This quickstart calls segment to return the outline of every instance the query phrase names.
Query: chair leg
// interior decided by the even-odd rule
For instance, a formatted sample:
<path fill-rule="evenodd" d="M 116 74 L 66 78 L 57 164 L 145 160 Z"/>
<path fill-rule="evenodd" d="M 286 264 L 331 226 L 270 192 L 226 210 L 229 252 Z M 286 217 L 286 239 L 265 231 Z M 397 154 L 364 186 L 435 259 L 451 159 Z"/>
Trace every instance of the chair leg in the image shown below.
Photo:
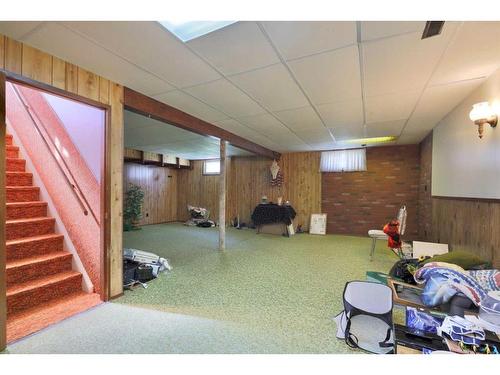
<path fill-rule="evenodd" d="M 374 237 L 373 236 L 372 241 L 370 253 L 370 261 L 374 260 L 373 259 L 374 251 L 375 251 L 376 243 L 377 239 Z"/>

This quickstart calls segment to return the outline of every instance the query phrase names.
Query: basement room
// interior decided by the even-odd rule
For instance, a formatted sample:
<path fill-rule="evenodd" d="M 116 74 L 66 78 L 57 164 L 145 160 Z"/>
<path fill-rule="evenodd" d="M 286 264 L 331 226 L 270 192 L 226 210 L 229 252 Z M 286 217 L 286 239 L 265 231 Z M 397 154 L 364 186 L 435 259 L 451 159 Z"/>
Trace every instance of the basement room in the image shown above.
<path fill-rule="evenodd" d="M 329 369 L 337 358 L 349 368 L 357 357 L 383 364 L 367 354 L 405 355 L 421 365 L 421 354 L 447 354 L 449 359 L 480 356 L 485 367 L 500 358 L 500 200 L 500 21 L 436 20 L 430 12 L 417 20 L 402 16 L 394 20 L 365 20 L 354 13 L 343 21 L 325 12 L 326 21 L 234 16 L 235 21 L 171 20 L 164 11 L 147 21 L 0 21 L 0 143 L 1 225 L 0 254 L 0 351 L 8 358 L 21 354 L 170 354 L 166 361 L 178 354 L 279 354 L 276 364 L 299 358 L 296 354 L 323 354 Z M 141 357 L 123 356 L 137 367 Z"/>

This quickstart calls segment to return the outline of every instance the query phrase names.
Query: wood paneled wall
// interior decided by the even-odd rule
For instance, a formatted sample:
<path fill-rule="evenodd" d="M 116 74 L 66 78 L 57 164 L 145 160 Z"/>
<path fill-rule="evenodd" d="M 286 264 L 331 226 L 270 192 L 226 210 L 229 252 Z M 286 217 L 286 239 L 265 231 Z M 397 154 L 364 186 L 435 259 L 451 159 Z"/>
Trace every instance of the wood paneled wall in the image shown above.
<path fill-rule="evenodd" d="M 321 209 L 321 175 L 319 171 L 319 160 L 320 154 L 316 152 L 298 153 L 283 154 L 279 163 L 284 175 L 284 184 L 280 187 L 274 187 L 270 185 L 271 177 L 270 170 L 271 160 L 263 157 L 231 157 L 227 167 L 227 201 L 226 208 L 227 222 L 239 216 L 241 222 L 250 223 L 251 214 L 263 195 L 267 196 L 269 201 L 276 202 L 278 197 L 282 196 L 284 201 L 289 200 L 297 212 L 296 224 L 302 225 L 306 230 L 309 226 L 311 213 L 319 213 Z M 193 170 L 178 170 L 178 220 L 185 220 L 189 217 L 186 208 L 188 204 L 202 206 L 209 209 L 211 219 L 218 221 L 218 198 L 219 176 L 203 176 L 203 161 L 194 161 L 192 164 Z"/>
<path fill-rule="evenodd" d="M 210 210 L 210 219 L 218 222 L 219 202 L 218 196 L 219 192 L 219 175 L 203 175 L 203 161 L 192 161 L 191 165 L 193 169 L 181 169 L 177 170 L 177 181 L 178 185 L 177 204 L 177 219 L 180 221 L 186 221 L 189 217 L 187 209 L 187 205 L 200 206 Z"/>
<path fill-rule="evenodd" d="M 109 286 L 109 296 L 113 297 L 122 293 L 122 203 L 123 149 L 123 87 L 82 68 L 7 37 L 0 35 L 0 68 L 81 96 L 111 106 L 110 115 L 111 123 L 109 127 L 109 153 L 107 163 L 108 172 L 110 176 L 109 188 L 111 197 L 108 207 L 110 227 L 110 246 L 108 250 L 108 255 L 110 259 Z"/>
<path fill-rule="evenodd" d="M 420 195 L 419 203 L 420 219 L 420 239 L 426 241 L 448 243 L 451 250 L 465 250 L 476 254 L 484 259 L 491 261 L 496 268 L 500 268 L 500 202 L 477 199 L 443 198 L 431 197 L 432 153 L 432 133 L 420 143 L 421 158 Z M 428 190 L 423 190 L 426 185 Z"/>
<path fill-rule="evenodd" d="M 178 170 L 169 168 L 149 165 L 144 165 L 133 163 L 125 163 L 124 168 L 124 192 L 126 192 L 128 184 L 132 183 L 141 187 L 145 193 L 145 198 L 142 213 L 142 218 L 139 224 L 143 225 L 163 223 L 177 220 L 177 174 Z"/>

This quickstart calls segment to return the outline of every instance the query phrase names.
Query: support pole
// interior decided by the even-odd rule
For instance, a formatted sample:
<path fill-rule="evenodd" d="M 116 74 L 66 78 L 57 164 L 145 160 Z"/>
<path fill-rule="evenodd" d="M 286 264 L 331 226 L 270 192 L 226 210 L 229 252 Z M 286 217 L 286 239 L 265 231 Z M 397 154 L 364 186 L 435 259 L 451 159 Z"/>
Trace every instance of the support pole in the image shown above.
<path fill-rule="evenodd" d="M 226 146 L 227 142 L 221 138 L 220 143 L 220 165 L 219 188 L 219 251 L 225 251 L 225 238 L 226 222 L 225 218 L 226 204 L 226 163 L 227 159 L 226 152 Z"/>

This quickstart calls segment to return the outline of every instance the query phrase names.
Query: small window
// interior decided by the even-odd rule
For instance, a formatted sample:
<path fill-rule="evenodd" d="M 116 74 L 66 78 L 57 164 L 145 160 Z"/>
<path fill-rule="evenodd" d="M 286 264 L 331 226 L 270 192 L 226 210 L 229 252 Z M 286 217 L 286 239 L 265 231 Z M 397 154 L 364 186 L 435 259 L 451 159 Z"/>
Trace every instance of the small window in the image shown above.
<path fill-rule="evenodd" d="M 206 175 L 216 175 L 220 174 L 220 161 L 221 160 L 218 159 L 214 160 L 207 160 L 204 162 L 203 169 L 203 174 Z"/>
<path fill-rule="evenodd" d="M 321 152 L 320 172 L 343 172 L 362 171 L 366 171 L 366 150 L 364 149 L 355 149 Z"/>

